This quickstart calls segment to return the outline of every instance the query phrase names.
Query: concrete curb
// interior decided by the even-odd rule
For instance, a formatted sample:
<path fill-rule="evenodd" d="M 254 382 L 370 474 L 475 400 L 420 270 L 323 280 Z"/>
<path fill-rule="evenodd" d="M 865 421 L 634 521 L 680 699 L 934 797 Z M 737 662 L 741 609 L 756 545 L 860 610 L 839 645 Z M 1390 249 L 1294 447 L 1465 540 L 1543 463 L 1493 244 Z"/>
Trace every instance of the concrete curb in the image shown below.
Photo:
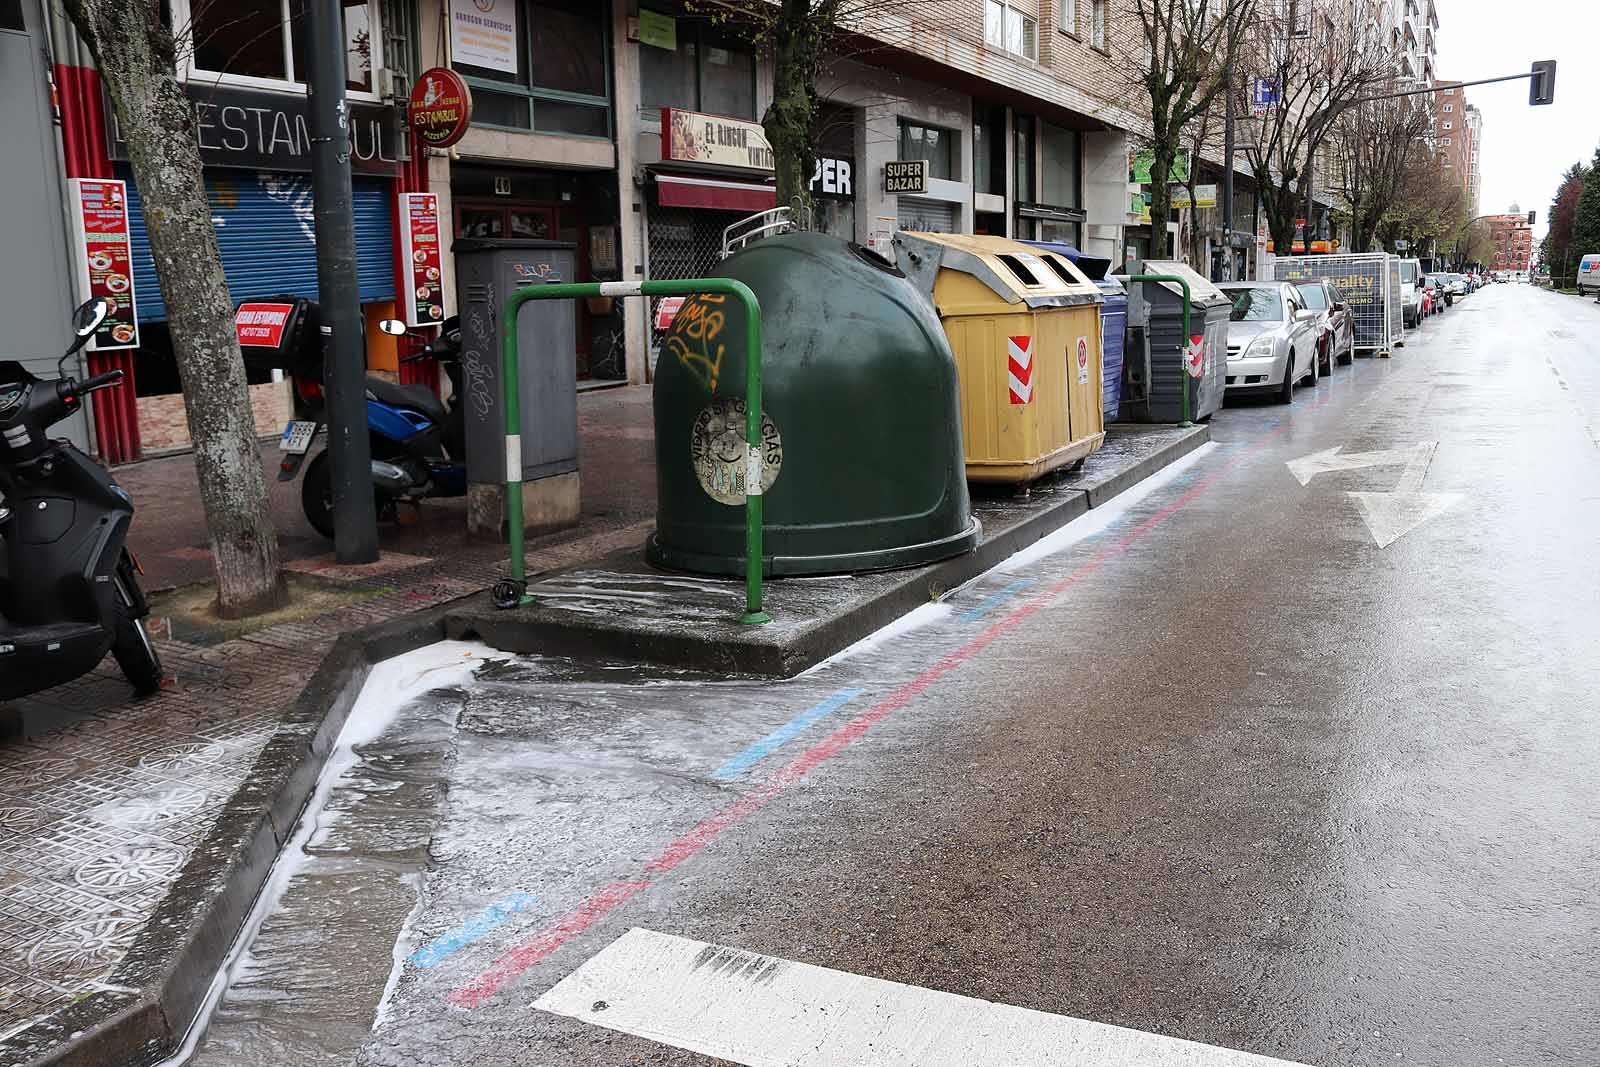
<path fill-rule="evenodd" d="M 444 639 L 444 618 L 452 603 L 340 635 L 188 864 L 107 984 L 116 987 L 87 997 L 11 1038 L 5 1062 L 35 1067 L 104 1067 L 109 1064 L 147 1065 L 171 1055 L 183 1040 L 205 1000 L 217 970 L 226 959 L 316 783 L 341 729 L 375 663 Z"/>
<path fill-rule="evenodd" d="M 12 1037 L 5 1062 L 32 1067 L 144 1067 L 171 1055 L 185 1038 L 316 784 L 339 734 L 374 664 L 449 637 L 475 633 L 502 650 L 559 652 L 565 649 L 647 656 L 684 653 L 708 669 L 762 668 L 752 673 L 789 677 L 972 578 L 1199 447 L 1211 436 L 1203 426 L 1123 470 L 1071 487 L 1057 504 L 1014 525 L 970 553 L 923 570 L 782 646 L 749 643 L 742 649 L 670 636 L 649 642 L 619 632 L 527 627 L 502 633 L 491 623 L 507 614 L 481 615 L 476 609 L 486 597 L 467 597 L 339 636 L 195 854 L 103 990 Z"/>
<path fill-rule="evenodd" d="M 494 609 L 487 595 L 470 598 L 446 617 L 446 633 L 453 639 L 478 639 L 499 650 L 520 654 L 536 653 L 579 654 L 666 666 L 767 677 L 794 677 L 921 605 L 935 600 L 1210 441 L 1209 428 L 1201 424 L 1126 466 L 1071 480 L 1060 488 L 1058 501 L 982 540 L 973 552 L 906 573 L 902 579 L 878 575 L 888 587 L 866 592 L 820 620 L 784 630 L 713 625 L 697 630 L 651 628 L 633 623 L 631 618 L 546 610 L 543 617 Z M 614 553 L 599 565 L 626 568 L 638 553 Z"/>

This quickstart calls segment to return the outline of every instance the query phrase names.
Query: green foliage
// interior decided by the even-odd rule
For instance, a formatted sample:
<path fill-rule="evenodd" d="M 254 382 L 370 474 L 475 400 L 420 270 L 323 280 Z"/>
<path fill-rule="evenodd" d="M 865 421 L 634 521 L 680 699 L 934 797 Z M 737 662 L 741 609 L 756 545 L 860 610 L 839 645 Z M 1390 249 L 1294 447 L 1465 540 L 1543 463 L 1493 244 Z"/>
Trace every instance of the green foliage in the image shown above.
<path fill-rule="evenodd" d="M 1600 252 L 1600 147 L 1596 148 L 1592 162 L 1585 174 L 1582 191 L 1576 201 L 1569 255 L 1574 261 L 1582 255 Z"/>

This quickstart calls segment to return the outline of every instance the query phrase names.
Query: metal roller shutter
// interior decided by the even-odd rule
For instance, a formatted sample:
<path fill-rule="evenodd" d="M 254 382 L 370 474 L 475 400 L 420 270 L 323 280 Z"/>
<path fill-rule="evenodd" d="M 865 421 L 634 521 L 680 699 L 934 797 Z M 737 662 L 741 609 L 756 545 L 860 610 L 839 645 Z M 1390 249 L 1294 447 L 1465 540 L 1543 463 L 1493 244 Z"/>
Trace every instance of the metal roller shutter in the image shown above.
<path fill-rule="evenodd" d="M 916 232 L 957 232 L 956 216 L 957 206 L 954 202 L 904 195 L 899 195 L 897 199 L 898 225 L 900 229 Z"/>
<path fill-rule="evenodd" d="M 318 296 L 311 179 L 309 175 L 240 171 L 207 171 L 206 186 L 226 277 L 233 302 L 279 294 Z M 393 234 L 391 219 L 392 181 L 357 177 L 353 184 L 359 286 L 363 303 L 394 298 Z M 140 321 L 162 321 L 167 315 L 145 231 L 140 198 L 128 167 L 118 167 L 118 176 L 128 181 L 138 313 Z"/>

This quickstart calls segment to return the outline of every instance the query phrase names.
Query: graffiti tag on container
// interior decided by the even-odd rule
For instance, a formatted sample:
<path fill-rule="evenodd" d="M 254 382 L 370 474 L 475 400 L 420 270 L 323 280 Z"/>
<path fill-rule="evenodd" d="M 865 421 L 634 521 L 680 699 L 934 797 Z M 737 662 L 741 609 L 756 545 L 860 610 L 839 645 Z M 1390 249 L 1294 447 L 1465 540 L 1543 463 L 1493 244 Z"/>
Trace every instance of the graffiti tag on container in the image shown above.
<path fill-rule="evenodd" d="M 692 464 L 698 481 L 706 493 L 718 502 L 730 505 L 743 505 L 746 494 L 746 406 L 743 397 L 722 396 L 715 398 L 700 411 L 692 426 L 690 446 Z M 783 464 L 783 448 L 780 434 L 769 413 L 763 413 L 761 431 L 761 489 L 765 494 L 775 482 Z"/>
<path fill-rule="evenodd" d="M 683 367 L 698 379 L 708 392 L 714 392 L 718 385 L 721 363 L 727 347 L 718 340 L 726 325 L 726 312 L 720 307 L 726 302 L 727 294 L 699 294 L 688 300 L 674 316 L 671 333 L 664 344 L 667 353 L 676 358 Z"/>

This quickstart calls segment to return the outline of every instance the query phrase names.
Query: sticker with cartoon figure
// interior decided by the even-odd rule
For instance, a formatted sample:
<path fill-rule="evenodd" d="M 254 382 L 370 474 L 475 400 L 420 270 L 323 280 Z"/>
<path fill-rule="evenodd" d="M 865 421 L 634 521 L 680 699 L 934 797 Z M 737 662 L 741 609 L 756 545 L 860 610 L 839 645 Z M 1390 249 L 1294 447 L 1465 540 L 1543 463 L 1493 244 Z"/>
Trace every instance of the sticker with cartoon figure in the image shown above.
<path fill-rule="evenodd" d="M 721 396 L 712 399 L 697 416 L 691 430 L 691 461 L 698 481 L 707 494 L 720 503 L 737 506 L 745 502 L 747 453 L 745 403 L 741 397 Z M 761 433 L 761 491 L 764 495 L 776 481 L 783 463 L 783 449 L 781 436 L 769 413 L 763 413 Z"/>

